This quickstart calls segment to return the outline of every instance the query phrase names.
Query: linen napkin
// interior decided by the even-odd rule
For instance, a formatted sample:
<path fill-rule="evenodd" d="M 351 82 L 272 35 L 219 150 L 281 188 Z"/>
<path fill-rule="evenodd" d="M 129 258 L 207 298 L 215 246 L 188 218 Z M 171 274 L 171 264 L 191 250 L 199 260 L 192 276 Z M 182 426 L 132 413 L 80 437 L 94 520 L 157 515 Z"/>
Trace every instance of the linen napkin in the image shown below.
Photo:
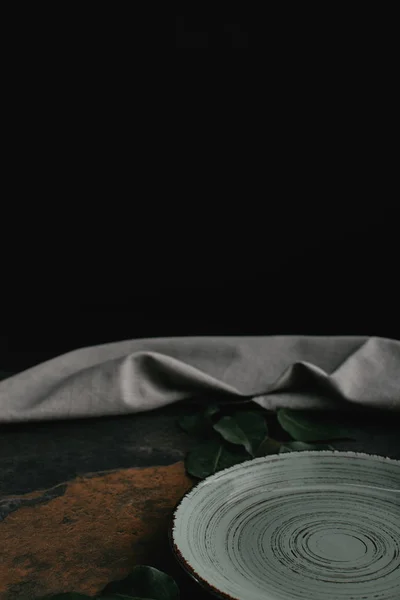
<path fill-rule="evenodd" d="M 273 410 L 282 407 L 297 409 L 315 409 L 378 408 L 400 412 L 400 341 L 373 337 L 351 336 L 330 337 L 320 336 L 233 336 L 229 337 L 190 337 L 129 340 L 78 349 L 35 366 L 0 382 L 0 422 L 10 422 L 117 415 L 152 410 L 185 399 L 204 397 L 204 401 L 210 400 L 235 401 L 253 400 L 265 408 Z"/>

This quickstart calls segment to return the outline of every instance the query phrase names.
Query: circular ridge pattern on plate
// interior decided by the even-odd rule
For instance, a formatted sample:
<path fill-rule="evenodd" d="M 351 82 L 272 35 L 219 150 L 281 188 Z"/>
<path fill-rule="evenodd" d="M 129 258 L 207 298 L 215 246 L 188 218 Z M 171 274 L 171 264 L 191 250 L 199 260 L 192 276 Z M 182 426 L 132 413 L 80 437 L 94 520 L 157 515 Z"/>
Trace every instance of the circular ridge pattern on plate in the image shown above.
<path fill-rule="evenodd" d="M 211 591 L 234 600 L 398 600 L 400 587 L 400 461 L 360 453 L 328 451 L 311 451 L 270 456 L 249 461 L 220 472 L 201 482 L 182 499 L 175 512 L 171 536 L 176 554 L 188 571 Z"/>

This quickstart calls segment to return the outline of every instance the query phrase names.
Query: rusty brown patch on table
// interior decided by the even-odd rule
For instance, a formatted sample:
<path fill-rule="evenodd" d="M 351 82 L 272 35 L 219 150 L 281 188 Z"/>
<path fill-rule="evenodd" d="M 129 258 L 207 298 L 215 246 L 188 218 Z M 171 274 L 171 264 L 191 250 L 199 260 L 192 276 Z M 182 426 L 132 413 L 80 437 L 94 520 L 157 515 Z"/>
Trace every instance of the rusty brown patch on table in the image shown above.
<path fill-rule="evenodd" d="M 29 600 L 49 594 L 74 591 L 91 595 L 100 591 L 108 582 L 126 576 L 135 564 L 155 564 L 155 558 L 166 536 L 173 509 L 179 500 L 193 485 L 185 473 L 183 461 L 169 466 L 125 469 L 106 473 L 88 475 L 67 483 L 63 494 L 42 504 L 24 505 L 9 514 L 0 525 L 0 600 Z M 38 497 L 36 492 L 22 497 L 26 499 Z"/>

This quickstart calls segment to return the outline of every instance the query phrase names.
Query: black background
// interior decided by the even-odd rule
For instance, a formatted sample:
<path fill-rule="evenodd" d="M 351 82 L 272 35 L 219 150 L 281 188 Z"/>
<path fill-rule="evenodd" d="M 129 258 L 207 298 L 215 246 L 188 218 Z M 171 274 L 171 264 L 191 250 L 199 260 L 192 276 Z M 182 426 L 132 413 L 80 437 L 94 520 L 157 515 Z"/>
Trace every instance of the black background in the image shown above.
<path fill-rule="evenodd" d="M 176 36 L 176 48 L 219 48 L 224 49 L 249 48 L 249 24 L 244 13 L 232 14 L 215 14 L 208 16 L 201 14 L 191 14 L 187 12 L 185 14 L 175 14 Z"/>
<path fill-rule="evenodd" d="M 17 111 L 6 169 L 13 194 L 3 203 L 1 216 L 2 270 L 0 293 L 0 370 L 18 370 L 77 347 L 137 337 L 187 335 L 257 335 L 290 334 L 399 336 L 398 301 L 398 226 L 394 208 L 396 183 L 389 110 L 378 110 L 370 93 L 351 86 L 355 76 L 338 80 L 343 69 L 335 49 L 336 70 L 302 58 L 302 37 L 296 38 L 285 54 L 288 40 L 280 34 L 279 44 L 260 30 L 274 30 L 275 22 L 233 13 L 183 14 L 185 32 L 208 32 L 216 45 L 229 46 L 232 35 L 223 27 L 232 24 L 268 42 L 268 53 L 237 53 L 201 63 L 189 52 L 175 52 L 175 62 L 157 47 L 154 55 L 142 48 L 139 62 L 132 51 L 134 34 L 122 32 L 122 18 L 115 17 L 116 29 L 82 29 L 72 45 L 69 34 L 52 31 L 68 51 L 68 73 L 58 58 L 57 47 L 38 42 L 38 29 L 21 37 L 20 81 L 26 82 L 23 107 Z M 101 52 L 110 57 L 114 40 L 122 39 L 131 44 L 124 55 L 119 48 L 107 63 Z M 357 54 L 357 74 L 365 67 L 370 75 L 371 61 Z M 312 46 L 312 58 L 321 58 L 321 47 Z M 129 58 L 119 79 L 119 67 L 123 57 Z M 39 46 L 44 49 L 37 61 L 34 55 Z M 90 55 L 90 65 L 82 66 L 85 55 Z M 58 77 L 61 93 L 53 91 Z"/>
<path fill-rule="evenodd" d="M 173 250 L 160 239 L 150 244 L 148 253 L 141 253 L 141 261 L 136 266 L 122 250 L 110 250 L 109 263 L 81 261 L 56 260 L 57 270 L 42 260 L 33 275 L 25 270 L 26 280 L 18 271 L 14 287 L 8 285 L 8 293 L 3 295 L 1 340 L 1 370 L 19 370 L 61 353 L 83 346 L 138 337 L 205 335 L 263 335 L 286 334 L 323 335 L 374 335 L 400 339 L 398 311 L 398 247 L 395 221 L 377 210 L 374 215 L 332 216 L 329 221 L 319 218 L 311 222 L 300 218 L 278 222 L 275 228 L 259 228 L 260 214 L 252 213 L 247 221 L 246 235 L 238 229 L 230 233 L 222 230 L 214 237 L 206 230 L 190 230 L 192 244 L 178 236 L 179 228 L 173 231 L 181 242 Z"/>

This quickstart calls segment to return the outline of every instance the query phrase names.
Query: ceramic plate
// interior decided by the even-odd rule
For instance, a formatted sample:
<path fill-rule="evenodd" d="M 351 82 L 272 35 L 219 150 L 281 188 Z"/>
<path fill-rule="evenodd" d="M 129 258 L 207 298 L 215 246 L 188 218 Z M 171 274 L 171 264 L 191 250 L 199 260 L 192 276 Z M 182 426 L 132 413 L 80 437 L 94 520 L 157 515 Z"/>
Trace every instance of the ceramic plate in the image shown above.
<path fill-rule="evenodd" d="M 171 533 L 171 540 L 177 557 L 186 570 L 209 591 L 222 598 L 239 600 L 400 600 L 400 461 L 349 452 L 318 451 L 276 455 L 249 461 L 216 474 L 201 482 L 184 497 L 175 511 Z"/>

